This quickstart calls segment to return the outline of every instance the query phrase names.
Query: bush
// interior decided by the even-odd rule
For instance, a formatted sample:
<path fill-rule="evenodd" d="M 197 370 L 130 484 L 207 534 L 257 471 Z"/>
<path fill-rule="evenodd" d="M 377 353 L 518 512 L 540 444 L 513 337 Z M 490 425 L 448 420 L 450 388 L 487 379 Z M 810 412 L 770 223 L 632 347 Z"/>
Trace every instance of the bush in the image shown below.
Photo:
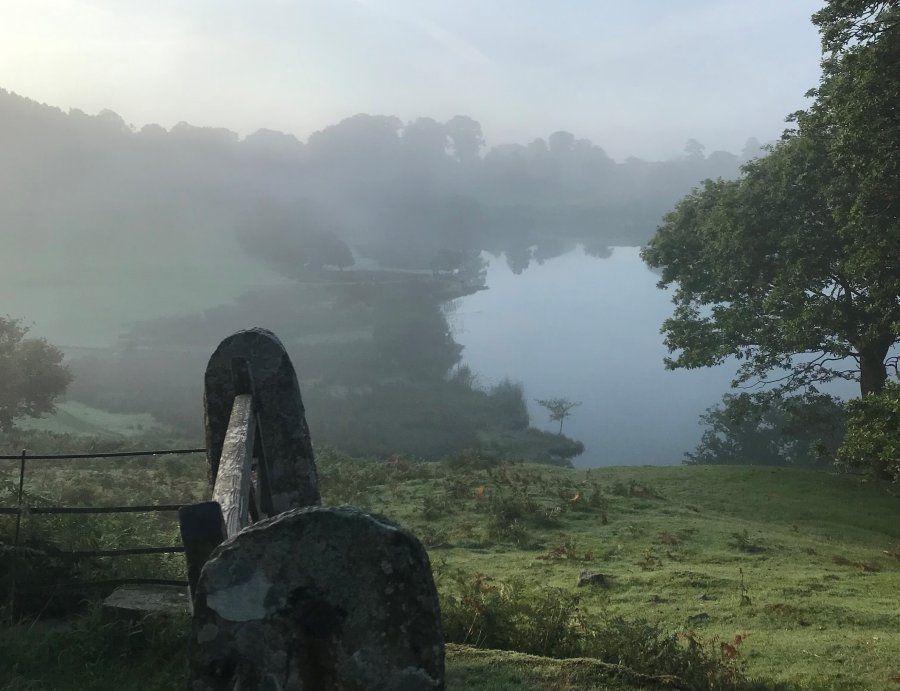
<path fill-rule="evenodd" d="M 670 633 L 647 621 L 629 621 L 619 617 L 604 618 L 583 612 L 578 595 L 559 588 L 527 589 L 521 581 L 495 581 L 481 574 L 468 575 L 457 573 L 448 578 L 438 575 L 443 627 L 447 641 L 481 647 L 515 651 L 556 658 L 593 657 L 608 664 L 611 676 L 630 682 L 655 688 L 736 689 L 747 686 L 740 668 L 738 647 L 742 638 L 738 637 L 733 644 L 715 641 L 703 642 L 691 633 Z"/>
<path fill-rule="evenodd" d="M 482 431 L 478 435 L 478 448 L 481 454 L 488 457 L 511 461 L 519 461 L 567 467 L 572 467 L 571 459 L 583 453 L 584 449 L 583 443 L 565 436 L 532 428 L 510 430 L 497 427 L 493 427 Z"/>
<path fill-rule="evenodd" d="M 451 578 L 447 589 L 442 589 L 441 615 L 447 641 L 472 645 L 477 647 L 509 650 L 560 658 L 577 656 L 581 653 L 582 637 L 578 627 L 578 596 L 559 589 L 546 589 L 536 594 L 528 591 L 521 581 L 497 582 L 481 574 L 467 575 L 458 572 Z"/>
<path fill-rule="evenodd" d="M 886 480 L 900 486 L 900 382 L 890 382 L 879 394 L 870 394 L 848 403 L 849 418 L 845 438 L 837 453 L 837 463 L 847 469 L 859 471 L 873 478 Z"/>
<path fill-rule="evenodd" d="M 815 466 L 824 467 L 831 464 L 844 433 L 846 415 L 843 404 L 832 396 L 811 391 L 801 395 L 785 396 L 776 392 L 729 394 L 724 396 L 721 404 L 707 410 L 700 419 L 707 427 L 697 448 L 686 455 L 686 464 L 745 464 L 808 467 Z"/>

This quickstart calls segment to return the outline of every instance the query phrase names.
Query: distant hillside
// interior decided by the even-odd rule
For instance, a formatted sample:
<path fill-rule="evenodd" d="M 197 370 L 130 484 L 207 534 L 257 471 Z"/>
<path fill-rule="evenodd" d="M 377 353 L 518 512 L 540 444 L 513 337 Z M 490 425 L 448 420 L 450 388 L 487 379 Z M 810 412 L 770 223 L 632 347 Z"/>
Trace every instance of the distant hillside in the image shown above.
<path fill-rule="evenodd" d="M 231 298 L 250 287 L 275 281 L 284 264 L 303 266 L 311 236 L 321 240 L 333 234 L 361 259 L 376 260 L 386 265 L 430 269 L 451 253 L 505 252 L 517 271 L 527 267 L 533 256 L 551 257 L 579 241 L 600 254 L 610 245 L 642 245 L 673 202 L 704 178 L 736 175 L 739 157 L 722 151 L 704 156 L 701 148 L 680 159 L 666 162 L 613 161 L 599 146 L 561 131 L 527 145 L 485 146 L 478 122 L 461 116 L 442 124 L 426 118 L 407 123 L 388 116 L 356 115 L 300 141 L 288 134 L 262 130 L 242 139 L 228 130 L 180 123 L 168 130 L 152 123 L 136 129 L 108 109 L 96 115 L 60 110 L 0 89 L 0 232 L 11 261 L 0 280 L 11 313 L 27 315 L 69 345 L 108 345 L 116 327 L 131 320 L 162 316 L 181 307 L 197 309 L 214 305 L 218 296 Z M 42 295 L 49 289 L 64 297 L 67 317 L 54 316 Z M 85 328 L 86 302 L 95 305 L 93 335 Z M 249 231 L 251 242 L 238 242 Z M 292 247 L 291 237 L 305 238 Z"/>

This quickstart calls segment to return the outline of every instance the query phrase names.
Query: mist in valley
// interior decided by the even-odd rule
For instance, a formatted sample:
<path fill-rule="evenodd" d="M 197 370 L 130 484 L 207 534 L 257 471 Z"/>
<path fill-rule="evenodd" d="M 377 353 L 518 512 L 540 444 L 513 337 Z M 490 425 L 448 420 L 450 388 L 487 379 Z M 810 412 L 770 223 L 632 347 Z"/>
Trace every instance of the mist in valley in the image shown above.
<path fill-rule="evenodd" d="M 8 92 L 0 95 L 0 127 L 4 134 L 4 215 L 8 220 L 7 247 L 19 250 L 3 280 L 8 312 L 33 322 L 34 333 L 62 346 L 75 376 L 68 397 L 104 410 L 154 414 L 170 431 L 196 438 L 199 432 L 200 373 L 208 354 L 227 333 L 259 324 L 278 332 L 297 362 L 316 438 L 356 453 L 409 453 L 433 458 L 475 447 L 521 455 L 543 420 L 530 402 L 538 395 L 574 396 L 608 403 L 579 410 L 566 440 L 545 436 L 546 456 L 566 462 L 591 438 L 586 463 L 675 462 L 695 430 L 672 437 L 673 420 L 654 425 L 656 444 L 643 449 L 624 442 L 630 437 L 648 438 L 645 421 L 627 412 L 666 397 L 666 383 L 648 388 L 612 385 L 601 375 L 608 360 L 592 328 L 621 334 L 646 347 L 633 369 L 661 376 L 658 329 L 663 299 L 633 251 L 630 269 L 616 272 L 611 248 L 643 245 L 668 207 L 704 177 L 735 177 L 742 161 L 762 153 L 760 142 L 750 139 L 741 153 L 707 152 L 693 140 L 683 155 L 669 161 L 614 160 L 599 146 L 561 130 L 527 144 L 487 146 L 477 121 L 461 115 L 442 123 L 425 117 L 405 124 L 395 117 L 355 115 L 300 141 L 289 135 L 264 130 L 242 138 L 226 130 L 188 126 L 131 128 L 110 110 L 94 116 L 54 109 Z M 588 257 L 578 283 L 548 287 L 586 329 L 565 336 L 554 333 L 552 314 L 545 314 L 528 286 L 555 257 Z M 503 324 L 519 300 L 535 300 L 529 316 L 547 335 L 537 343 L 500 328 L 453 327 L 454 305 L 483 301 L 482 295 L 507 296 L 487 307 L 486 324 Z M 518 367 L 528 350 L 541 349 L 549 365 L 566 347 L 554 337 L 579 342 L 582 355 L 554 377 L 532 380 L 533 366 Z M 481 360 L 485 340 L 511 356 L 502 366 Z M 693 416 L 715 401 L 722 386 L 705 389 L 691 409 Z M 509 289 L 497 284 L 487 266 L 505 265 Z M 599 291 L 616 298 L 601 305 L 579 302 Z M 600 418 L 616 422 L 617 434 L 602 433 Z M 513 387 L 506 399 L 492 393 L 498 385 Z M 628 287 L 640 275 L 644 289 L 638 293 Z M 599 286 L 590 281 L 591 275 L 612 279 Z"/>
<path fill-rule="evenodd" d="M 26 91 L 0 90 L 0 213 L 7 267 L 0 278 L 5 313 L 31 324 L 31 333 L 60 346 L 74 377 L 67 398 L 103 411 L 151 414 L 168 434 L 199 440 L 201 373 L 207 356 L 223 337 L 242 328 L 261 325 L 278 333 L 296 362 L 316 441 L 354 453 L 438 458 L 466 450 L 566 464 L 677 463 L 700 435 L 697 417 L 729 388 L 729 367 L 694 373 L 666 372 L 660 325 L 669 312 L 668 298 L 637 254 L 675 203 L 704 179 L 732 179 L 778 135 L 778 125 L 747 111 L 723 129 L 721 118 L 673 98 L 669 88 L 676 63 L 651 76 L 624 63 L 612 74 L 596 74 L 597 84 L 626 94 L 641 84 L 672 101 L 649 122 L 643 98 L 602 109 L 609 121 L 600 127 L 532 98 L 520 118 L 495 101 L 458 115 L 429 88 L 421 90 L 420 112 L 445 113 L 438 117 L 411 115 L 409 99 L 398 98 L 396 110 L 355 112 L 384 99 L 364 98 L 328 123 L 321 112 L 294 112 L 309 133 L 252 126 L 243 106 L 203 113 L 204 124 L 154 124 L 148 117 L 173 114 L 127 90 L 121 93 L 130 118 L 117 114 L 115 93 L 93 113 L 41 103 Z M 717 76 L 684 71 L 681 85 L 700 102 L 713 84 L 742 102 L 759 86 L 736 54 Z M 557 396 L 580 402 L 560 435 L 535 400 Z M 747 23 L 715 13 L 699 15 L 718 39 L 746 30 Z M 261 126 L 288 121 L 284 109 L 258 112 Z M 574 105 L 562 71 L 555 77 L 560 104 Z M 359 3 L 375 24 L 396 21 L 373 5 Z M 465 50 L 444 35 L 425 29 L 441 50 Z M 270 7 L 251 22 L 247 32 L 261 32 L 272 18 Z M 238 72 L 223 94 L 250 88 Z M 745 76 L 745 93 L 728 79 L 727 68 Z M 748 35 L 740 50 L 751 56 L 761 49 Z M 704 132 L 729 148 L 706 147 Z M 568 56 L 546 64 L 565 71 Z M 611 20 L 627 24 L 636 18 L 614 13 Z M 700 53 L 689 53 L 681 65 L 696 64 Z M 471 107 L 471 95 L 462 91 L 459 106 Z M 319 8 L 309 15 L 319 21 L 331 11 Z M 581 125 L 586 132 L 562 129 L 567 121 Z M 487 45 L 467 58 L 493 55 Z M 196 115 L 195 103 L 184 101 L 184 113 Z M 806 19 L 793 11 L 783 13 L 787 21 Z M 783 110 L 773 96 L 759 103 Z M 382 95 L 397 91 L 385 78 Z M 494 78 L 472 75 L 473 85 Z M 627 129 L 641 120 L 644 133 Z M 798 79 L 810 64 L 797 63 Z M 772 33 L 773 46 L 788 39 Z M 137 114 L 150 124 L 130 124 Z M 236 123 L 240 133 L 217 123 Z"/>
<path fill-rule="evenodd" d="M 896 0 L 566 0 L 190 0 L 17 0 L 0 11 L 0 689 L 375 689 L 674 688 L 704 691 L 894 688 L 900 679 L 900 519 L 900 3 Z"/>

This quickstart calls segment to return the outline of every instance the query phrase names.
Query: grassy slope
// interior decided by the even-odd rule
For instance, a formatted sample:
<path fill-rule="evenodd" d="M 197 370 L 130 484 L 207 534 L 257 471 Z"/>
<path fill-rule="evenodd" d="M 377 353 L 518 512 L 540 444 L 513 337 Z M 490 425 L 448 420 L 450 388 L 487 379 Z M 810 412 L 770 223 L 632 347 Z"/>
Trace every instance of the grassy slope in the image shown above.
<path fill-rule="evenodd" d="M 63 434 L 91 435 L 105 438 L 112 437 L 129 437 L 145 435 L 149 433 L 164 433 L 168 431 L 148 413 L 123 414 L 99 410 L 78 401 L 67 401 L 57 405 L 55 412 L 42 418 L 24 418 L 16 422 L 20 429 Z"/>
<path fill-rule="evenodd" d="M 581 592 L 583 608 L 656 621 L 673 630 L 693 629 L 704 638 L 716 636 L 731 641 L 738 634 L 750 634 L 740 648 L 749 676 L 773 682 L 789 682 L 804 688 L 891 688 L 891 677 L 900 673 L 900 560 L 900 503 L 882 488 L 865 485 L 852 478 L 792 470 L 740 467 L 614 468 L 580 471 L 516 465 L 501 471 L 452 470 L 436 465 L 387 471 L 385 464 L 343 462 L 334 466 L 322 458 L 323 490 L 327 504 L 349 502 L 383 513 L 416 531 L 427 544 L 441 589 L 454 572 L 480 572 L 498 580 L 520 579 L 535 586 L 551 585 Z M 448 651 L 449 688 L 606 688 L 590 662 L 562 661 L 452 646 Z M 491 497 L 512 485 L 529 493 L 543 512 L 565 507 L 549 524 L 538 515 L 521 518 L 526 531 L 514 540 L 490 536 Z M 183 669 L 171 654 L 161 656 L 171 667 L 154 664 L 154 648 L 122 658 L 105 657 L 104 670 L 121 675 L 111 688 L 162 688 Z M 24 657 L 19 680 L 43 678 L 43 682 L 6 688 L 96 688 L 69 665 L 61 677 L 51 655 L 32 664 Z M 0 660 L 17 658 L 16 650 L 77 646 L 77 640 L 64 637 L 44 646 L 8 631 L 0 636 Z M 576 588 L 578 573 L 585 568 L 612 575 L 612 588 Z M 603 525 L 601 509 L 585 501 L 598 483 L 607 498 L 609 524 Z M 0 662 L 0 689 L 13 671 Z M 135 669 L 156 669 L 158 683 L 144 673 L 135 678 Z M 743 550 L 732 534 L 747 530 Z M 740 596 L 742 572 L 749 603 Z M 639 483 L 629 496 L 631 480 Z"/>
<path fill-rule="evenodd" d="M 583 605 L 634 618 L 646 617 L 672 628 L 692 628 L 702 635 L 731 640 L 738 634 L 751 634 L 741 648 L 751 677 L 799 683 L 810 688 L 864 686 L 871 689 L 889 685 L 889 677 L 900 673 L 900 562 L 895 555 L 900 551 L 900 503 L 886 492 L 840 475 L 757 467 L 602 468 L 588 473 L 534 468 L 528 472 L 543 478 L 531 491 L 539 492 L 551 504 L 587 491 L 587 477 L 605 488 L 635 480 L 652 488 L 664 498 L 612 496 L 608 524 L 603 526 L 597 511 L 567 511 L 553 528 L 531 529 L 529 538 L 545 546 L 538 550 L 502 545 L 466 547 L 467 522 L 479 523 L 478 499 L 462 499 L 463 510 L 426 522 L 417 506 L 423 493 L 440 493 L 433 481 L 382 491 L 372 506 L 427 535 L 429 531 L 452 546 L 429 550 L 439 569 L 456 567 L 502 579 L 519 576 L 531 583 L 573 588 L 582 569 L 598 570 L 613 576 L 613 588 L 586 591 Z M 549 549 L 569 542 L 568 557 L 547 559 Z M 746 530 L 751 544 L 740 550 L 731 534 Z M 749 604 L 740 597 L 742 572 Z"/>

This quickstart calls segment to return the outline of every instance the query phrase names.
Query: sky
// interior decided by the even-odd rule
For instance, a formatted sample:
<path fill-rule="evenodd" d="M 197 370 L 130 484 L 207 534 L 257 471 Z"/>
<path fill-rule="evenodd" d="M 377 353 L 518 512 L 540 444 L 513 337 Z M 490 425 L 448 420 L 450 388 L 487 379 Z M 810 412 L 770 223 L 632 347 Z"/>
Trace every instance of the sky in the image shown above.
<path fill-rule="evenodd" d="M 92 113 L 111 108 L 137 127 L 148 123 L 223 126 L 244 135 L 263 127 L 290 132 L 304 140 L 310 133 L 358 112 L 395 115 L 406 121 L 425 115 L 442 121 L 461 113 L 481 121 L 488 144 L 529 141 L 562 128 L 593 141 L 619 160 L 631 155 L 657 160 L 679 155 L 687 138 L 697 138 L 711 150 L 739 151 L 749 136 L 772 141 L 783 131 L 785 115 L 805 105 L 804 93 L 819 81 L 819 42 L 809 17 L 823 2 L 816 0 L 280 0 L 0 0 L 0 87 L 64 109 L 77 108 Z"/>

